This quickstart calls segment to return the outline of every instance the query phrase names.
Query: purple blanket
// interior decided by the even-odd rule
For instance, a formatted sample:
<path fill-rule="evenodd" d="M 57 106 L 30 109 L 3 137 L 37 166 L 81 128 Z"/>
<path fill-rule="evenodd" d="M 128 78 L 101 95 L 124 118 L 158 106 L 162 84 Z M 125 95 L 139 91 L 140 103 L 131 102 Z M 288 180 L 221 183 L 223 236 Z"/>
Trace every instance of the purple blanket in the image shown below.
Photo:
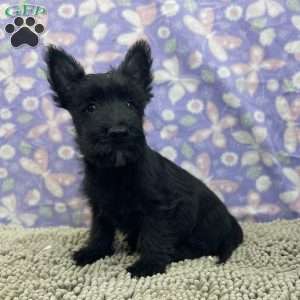
<path fill-rule="evenodd" d="M 189 0 L 143 1 L 121 0 L 32 1 L 31 4 L 44 6 L 48 14 L 34 16 L 36 24 L 43 24 L 43 32 L 34 25 L 26 25 L 39 39 L 38 47 L 23 45 L 17 48 L 11 46 L 10 38 L 21 28 L 14 24 L 14 16 L 7 16 L 7 6 L 15 5 L 17 1 L 9 1 L 8 5 L 0 4 L 0 173 L 0 223 L 12 223 L 24 226 L 71 225 L 76 226 L 89 224 L 89 211 L 79 192 L 81 178 L 79 156 L 73 142 L 74 131 L 68 113 L 52 104 L 44 70 L 43 49 L 50 42 L 63 47 L 81 61 L 88 72 L 105 72 L 110 65 L 116 66 L 130 45 L 138 38 L 146 38 L 152 47 L 154 62 L 154 98 L 148 108 L 145 123 L 149 145 L 202 180 L 223 199 L 234 215 L 241 219 L 265 221 L 277 218 L 297 218 L 300 213 L 300 0 L 205 1 Z M 7 33 L 4 29 L 9 22 L 14 25 L 11 33 Z"/>

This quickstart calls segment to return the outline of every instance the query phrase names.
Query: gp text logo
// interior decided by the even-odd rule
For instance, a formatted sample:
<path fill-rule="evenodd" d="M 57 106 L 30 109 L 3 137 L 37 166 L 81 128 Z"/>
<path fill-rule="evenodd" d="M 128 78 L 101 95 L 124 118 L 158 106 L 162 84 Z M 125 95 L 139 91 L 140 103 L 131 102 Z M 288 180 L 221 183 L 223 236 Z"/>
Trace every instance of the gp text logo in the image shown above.
<path fill-rule="evenodd" d="M 23 17 L 32 16 L 36 16 L 43 15 L 47 14 L 47 10 L 46 8 L 41 6 L 24 3 L 25 4 L 18 5 L 14 5 L 6 8 L 5 13 L 6 16 L 8 17 L 12 17 L 25 16 Z"/>

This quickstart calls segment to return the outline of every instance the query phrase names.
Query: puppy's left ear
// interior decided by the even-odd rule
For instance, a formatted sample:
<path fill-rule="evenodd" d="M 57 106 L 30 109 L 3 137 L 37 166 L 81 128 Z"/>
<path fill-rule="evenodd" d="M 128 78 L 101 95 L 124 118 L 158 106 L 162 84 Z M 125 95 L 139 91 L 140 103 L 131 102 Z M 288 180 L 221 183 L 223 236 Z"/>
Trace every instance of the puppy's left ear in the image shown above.
<path fill-rule="evenodd" d="M 133 44 L 130 48 L 127 53 L 124 60 L 120 66 L 120 70 L 126 75 L 130 77 L 139 83 L 143 85 L 144 88 L 149 92 L 151 88 L 152 78 L 151 68 L 152 64 L 151 50 L 149 44 L 144 40 L 140 40 Z"/>

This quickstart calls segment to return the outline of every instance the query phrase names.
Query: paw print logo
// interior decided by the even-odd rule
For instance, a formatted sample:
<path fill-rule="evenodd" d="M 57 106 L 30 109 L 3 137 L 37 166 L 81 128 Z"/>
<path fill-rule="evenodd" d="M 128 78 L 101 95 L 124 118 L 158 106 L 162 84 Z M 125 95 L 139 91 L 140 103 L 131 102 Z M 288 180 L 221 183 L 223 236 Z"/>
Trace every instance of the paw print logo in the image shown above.
<path fill-rule="evenodd" d="M 34 18 L 30 17 L 26 18 L 25 22 L 24 24 L 24 20 L 22 17 L 18 17 L 14 19 L 14 24 L 7 24 L 5 28 L 5 31 L 10 34 L 12 34 L 11 39 L 11 43 L 13 47 L 17 47 L 23 44 L 26 44 L 33 47 L 37 45 L 39 40 L 38 35 L 42 33 L 44 30 L 44 26 L 41 24 L 35 24 L 36 22 Z"/>

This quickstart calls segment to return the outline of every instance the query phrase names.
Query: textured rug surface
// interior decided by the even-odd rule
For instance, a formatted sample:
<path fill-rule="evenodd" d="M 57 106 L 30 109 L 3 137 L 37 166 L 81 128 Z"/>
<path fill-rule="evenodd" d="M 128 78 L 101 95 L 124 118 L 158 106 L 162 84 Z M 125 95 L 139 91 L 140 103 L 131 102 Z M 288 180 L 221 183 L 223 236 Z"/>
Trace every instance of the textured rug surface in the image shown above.
<path fill-rule="evenodd" d="M 100 260 L 93 264 L 82 268 L 74 265 L 71 259 L 71 253 L 82 245 L 87 237 L 87 230 L 62 227 L 45 229 L 25 229 L 0 226 L 0 300 L 46 299 L 53 300 L 57 299 L 70 300 L 80 299 L 89 300 L 112 300 L 131 299 L 150 300 L 161 299 L 165 300 L 180 299 L 207 299 L 211 300 L 260 299 L 280 300 L 285 299 L 300 300 L 300 220 L 292 221 L 278 221 L 266 224 L 242 224 L 245 231 L 245 241 L 226 264 L 222 266 L 215 265 L 215 258 L 209 257 L 193 260 L 186 260 L 169 266 L 166 274 L 138 279 L 131 279 L 125 269 L 138 257 L 125 254 L 125 244 L 120 236 L 116 243 L 117 253 L 113 256 Z"/>

